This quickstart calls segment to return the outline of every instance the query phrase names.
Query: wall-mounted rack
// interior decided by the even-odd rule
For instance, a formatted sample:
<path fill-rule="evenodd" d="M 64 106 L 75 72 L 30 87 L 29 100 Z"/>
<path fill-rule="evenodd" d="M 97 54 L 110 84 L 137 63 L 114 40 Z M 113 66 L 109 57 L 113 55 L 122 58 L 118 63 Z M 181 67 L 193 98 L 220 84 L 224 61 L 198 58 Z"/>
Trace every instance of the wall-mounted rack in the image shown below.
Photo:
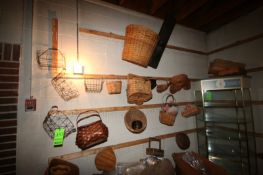
<path fill-rule="evenodd" d="M 132 108 L 141 109 L 147 109 L 156 108 L 160 108 L 162 104 L 148 104 L 144 105 L 140 105 L 124 106 L 110 107 L 94 108 L 80 109 L 66 110 L 62 110 L 63 113 L 67 115 L 77 115 L 82 112 L 89 110 L 95 110 L 99 112 L 109 112 L 122 111 L 126 111 Z M 188 104 L 195 103 L 190 101 L 191 102 L 179 102 L 173 104 L 177 106 L 182 106 Z"/>
<path fill-rule="evenodd" d="M 69 73 L 65 73 L 64 76 L 64 78 L 73 79 L 118 79 L 123 80 L 128 79 L 128 76 L 126 75 L 121 75 L 105 74 L 84 74 L 82 75 Z M 168 81 L 172 78 L 170 77 L 162 77 L 146 76 L 140 76 L 140 77 L 148 79 L 157 80 L 164 80 Z M 192 81 L 198 81 L 201 79 L 193 78 L 188 78 Z"/>
<path fill-rule="evenodd" d="M 47 160 L 50 162 L 53 158 L 57 158 L 65 160 L 70 160 L 78 158 L 85 157 L 91 155 L 96 154 L 102 150 L 103 149 L 110 146 L 114 150 L 133 146 L 141 144 L 144 144 L 149 142 L 149 138 L 146 138 L 142 139 L 126 142 L 113 145 L 109 145 L 104 147 L 95 148 L 77 152 L 71 153 L 53 157 L 51 157 Z M 183 133 L 187 134 L 194 133 L 202 129 L 193 128 L 195 129 L 192 129 L 176 132 L 171 133 L 162 135 L 155 136 L 156 138 L 161 139 L 165 139 L 175 137 L 179 133 Z"/>

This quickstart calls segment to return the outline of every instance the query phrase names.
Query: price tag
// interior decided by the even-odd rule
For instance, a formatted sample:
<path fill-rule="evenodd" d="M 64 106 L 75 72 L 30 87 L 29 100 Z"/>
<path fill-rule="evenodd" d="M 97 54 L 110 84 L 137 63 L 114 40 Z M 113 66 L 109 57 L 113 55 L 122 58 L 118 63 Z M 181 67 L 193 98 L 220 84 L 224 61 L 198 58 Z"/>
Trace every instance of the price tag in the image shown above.
<path fill-rule="evenodd" d="M 208 91 L 205 93 L 205 101 L 212 101 L 213 100 L 213 96 L 212 92 Z"/>
<path fill-rule="evenodd" d="M 65 129 L 63 128 L 57 128 L 55 131 L 54 135 L 53 144 L 55 146 L 59 146 L 63 145 L 64 137 L 64 133 Z"/>

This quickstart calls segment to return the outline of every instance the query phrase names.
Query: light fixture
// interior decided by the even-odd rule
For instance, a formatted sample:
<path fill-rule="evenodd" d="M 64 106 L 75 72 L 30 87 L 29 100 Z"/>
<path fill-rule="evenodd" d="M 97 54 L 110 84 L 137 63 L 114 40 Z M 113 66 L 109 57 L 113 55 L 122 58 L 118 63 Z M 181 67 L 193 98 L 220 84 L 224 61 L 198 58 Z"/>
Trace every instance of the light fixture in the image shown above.
<path fill-rule="evenodd" d="M 74 62 L 73 69 L 74 74 L 83 74 L 84 72 L 84 66 L 82 66 L 79 62 L 79 0 L 76 0 L 76 8 L 77 24 L 77 61 L 75 64 Z"/>

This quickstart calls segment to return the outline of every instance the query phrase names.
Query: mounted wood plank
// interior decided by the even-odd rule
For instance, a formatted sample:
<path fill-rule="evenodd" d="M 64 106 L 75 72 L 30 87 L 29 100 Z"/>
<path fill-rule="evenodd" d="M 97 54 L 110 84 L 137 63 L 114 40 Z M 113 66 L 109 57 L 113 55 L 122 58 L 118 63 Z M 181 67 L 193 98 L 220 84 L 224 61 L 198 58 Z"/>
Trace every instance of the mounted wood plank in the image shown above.
<path fill-rule="evenodd" d="M 88 149 L 83 151 L 67 154 L 59 156 L 49 158 L 49 162 L 50 161 L 54 158 L 58 158 L 66 160 L 70 160 L 82 157 L 85 157 L 93 154 L 97 154 L 100 151 L 106 147 L 99 147 L 101 148 Z M 122 143 L 114 145 L 111 145 L 109 146 L 113 148 L 113 150 L 115 150 L 128 147 L 134 146 L 136 145 L 148 143 L 149 139 L 150 138 L 144 138 L 146 139 L 141 139 L 133 141 Z M 198 129 L 194 128 L 196 129 L 191 129 L 178 132 L 171 133 L 157 136 L 155 136 L 156 138 L 163 139 L 174 137 L 176 137 L 177 134 L 182 132 L 187 134 L 196 132 L 201 129 Z"/>
<path fill-rule="evenodd" d="M 149 104 L 145 105 L 141 105 L 125 106 L 112 107 L 96 108 L 79 109 L 69 110 L 62 110 L 64 114 L 71 116 L 73 115 L 77 115 L 82 112 L 89 110 L 95 110 L 99 112 L 105 112 L 122 111 L 126 111 L 132 108 L 141 109 L 145 109 L 160 108 L 162 104 Z M 192 103 L 195 103 L 193 102 L 179 102 L 175 103 L 176 106 L 180 106 Z"/>
<path fill-rule="evenodd" d="M 16 112 L 13 112 L 9 113 L 0 113 L 0 120 L 11 119 L 16 119 L 17 117 L 17 113 Z"/>
<path fill-rule="evenodd" d="M 0 173 L 6 173 L 11 172 L 16 170 L 16 166 L 14 165 L 10 165 L 8 166 L 0 167 Z"/>
<path fill-rule="evenodd" d="M 156 13 L 156 11 L 162 7 L 165 3 L 167 3 L 168 0 L 152 0 L 151 9 L 150 10 L 150 14 L 152 14 Z"/>
<path fill-rule="evenodd" d="M 52 25 L 52 47 L 54 50 L 52 52 L 52 60 L 51 67 L 55 68 L 51 70 L 53 78 L 54 77 L 57 75 L 58 59 L 58 51 L 57 53 L 58 45 L 58 19 L 56 18 L 52 18 L 52 23 L 51 21 Z"/>
<path fill-rule="evenodd" d="M 17 104 L 17 98 L 0 98 L 0 104 Z"/>
<path fill-rule="evenodd" d="M 19 62 L 14 62 L 0 61 L 0 68 L 4 67 L 6 68 L 10 67 L 8 68 L 19 68 Z"/>
<path fill-rule="evenodd" d="M 17 126 L 17 120 L 0 120 L 0 127 L 6 127 Z"/>
<path fill-rule="evenodd" d="M 248 73 L 257 72 L 263 71 L 263 67 L 254 67 L 256 68 L 252 68 L 246 69 L 247 74 Z"/>
<path fill-rule="evenodd" d="M 90 29 L 84 28 L 80 28 L 79 31 L 84 33 L 96 35 L 105 37 L 110 38 L 122 40 L 126 39 L 125 38 L 125 36 L 120 35 L 112 33 L 98 31 Z M 187 52 L 199 54 L 204 55 L 208 55 L 202 51 L 200 51 L 192 49 L 185 48 L 177 46 L 172 46 L 170 45 L 169 47 L 165 46 L 168 48 L 177 50 Z"/>
<path fill-rule="evenodd" d="M 12 134 L 16 134 L 17 128 L 0 128 L 0 135 L 5 135 Z"/>
<path fill-rule="evenodd" d="M 16 156 L 16 151 L 14 150 L 11 150 L 7 151 L 1 151 L 0 154 L 0 158 L 12 157 Z"/>
<path fill-rule="evenodd" d="M 253 100 L 252 103 L 254 105 L 263 105 L 263 101 L 258 101 L 260 100 L 256 101 Z"/>
<path fill-rule="evenodd" d="M 18 83 L 0 83 L 0 89 L 13 89 L 11 90 L 16 89 L 17 91 L 18 87 Z"/>
<path fill-rule="evenodd" d="M 6 159 L 0 159 L 0 165 L 2 165 L 15 164 L 16 162 L 16 158 L 8 158 Z"/>
<path fill-rule="evenodd" d="M 12 76 L 4 75 L 0 75 L 0 82 L 18 82 L 19 81 L 19 77 L 17 76 Z"/>
<path fill-rule="evenodd" d="M 256 35 L 240 40 L 238 40 L 234 42 L 220 48 L 215 49 L 209 52 L 208 51 L 208 55 L 210 55 L 224 50 L 238 46 L 239 46 L 246 43 L 259 39 L 263 38 L 263 33 L 261 33 Z"/>
<path fill-rule="evenodd" d="M 64 73 L 64 78 L 73 79 L 120 79 L 124 80 L 128 78 L 128 76 L 126 75 L 114 75 L 98 74 L 90 74 L 78 75 L 67 73 L 65 75 Z M 168 81 L 172 78 L 170 77 L 160 77 L 144 76 L 139 76 L 147 79 L 162 80 L 166 80 Z M 197 81 L 201 79 L 189 78 L 192 81 Z"/>
<path fill-rule="evenodd" d="M 13 96 L 17 97 L 18 95 L 18 91 L 16 90 L 11 90 L 13 91 L 9 90 L 3 90 L 5 91 L 0 91 L 0 97 L 8 97 Z"/>
<path fill-rule="evenodd" d="M 0 75 L 6 74 L 9 75 L 18 75 L 19 74 L 19 70 L 15 68 L 0 68 Z"/>
<path fill-rule="evenodd" d="M 7 106 L 0 106 L 0 112 L 6 112 L 13 111 L 17 111 L 17 105 L 9 105 Z"/>
<path fill-rule="evenodd" d="M 10 149 L 15 149 L 16 147 L 16 143 L 14 142 L 12 143 L 8 143 L 0 144 L 0 151 Z"/>
<path fill-rule="evenodd" d="M 0 136 L 0 143 L 8 142 L 12 142 L 16 141 L 16 135 L 7 135 L 5 136 Z"/>

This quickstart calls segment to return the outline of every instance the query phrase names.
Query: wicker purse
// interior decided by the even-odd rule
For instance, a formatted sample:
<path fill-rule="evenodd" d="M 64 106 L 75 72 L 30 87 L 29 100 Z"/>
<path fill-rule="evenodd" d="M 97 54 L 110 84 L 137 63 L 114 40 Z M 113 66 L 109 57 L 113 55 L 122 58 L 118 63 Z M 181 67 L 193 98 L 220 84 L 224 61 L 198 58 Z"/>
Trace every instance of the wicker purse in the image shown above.
<path fill-rule="evenodd" d="M 99 114 L 97 111 L 95 111 L 89 110 L 91 111 L 86 111 L 79 114 L 76 120 L 77 120 L 77 127 L 76 144 L 79 148 L 83 150 L 91 147 L 104 142 L 107 141 L 108 135 L 108 130 L 107 126 L 103 123 Z M 100 119 L 96 121 L 88 124 L 79 126 L 79 123 L 84 120 L 92 117 L 97 117 Z"/>
<path fill-rule="evenodd" d="M 175 122 L 175 118 L 176 118 L 178 112 L 176 107 L 174 106 L 173 106 L 175 102 L 174 96 L 170 94 L 168 95 L 167 96 L 164 104 L 162 104 L 162 111 L 161 109 L 159 117 L 160 123 L 170 126 L 173 126 Z M 173 100 L 169 101 L 167 101 L 171 98 Z"/>

